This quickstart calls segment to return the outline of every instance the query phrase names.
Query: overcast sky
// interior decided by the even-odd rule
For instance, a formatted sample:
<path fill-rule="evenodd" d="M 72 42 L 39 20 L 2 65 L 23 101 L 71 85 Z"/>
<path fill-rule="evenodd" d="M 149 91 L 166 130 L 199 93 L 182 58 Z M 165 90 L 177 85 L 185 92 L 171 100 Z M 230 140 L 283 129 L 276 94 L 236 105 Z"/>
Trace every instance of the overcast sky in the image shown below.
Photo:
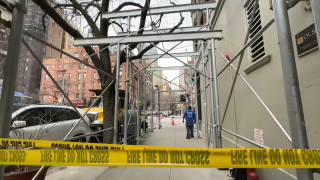
<path fill-rule="evenodd" d="M 180 18 L 180 14 L 176 13 L 177 14 L 167 14 L 163 16 L 160 28 L 170 28 L 174 26 L 179 22 Z M 182 66 L 183 64 L 173 58 L 163 58 L 158 60 L 158 64 L 163 67 L 178 66 Z M 171 51 L 169 51 L 173 53 L 184 52 L 192 52 L 192 42 L 191 41 L 187 42 L 184 42 Z M 167 6 L 171 5 L 169 0 L 151 0 L 151 7 Z M 192 25 L 191 13 L 181 13 L 184 18 L 183 24 L 179 27 L 187 27 Z M 179 70 L 162 71 L 169 81 L 171 80 L 178 76 L 179 76 Z M 167 50 L 171 48 L 179 42 L 170 42 L 166 43 L 161 43 L 157 46 L 165 50 Z M 139 25 L 140 18 L 132 18 L 131 23 L 132 27 L 130 28 L 133 30 L 137 30 Z M 114 9 L 120 4 L 127 1 L 121 0 L 113 0 L 110 6 L 110 10 Z M 153 17 L 148 16 L 147 21 L 145 26 L 150 25 L 151 19 L 155 22 L 159 19 L 159 16 L 151 16 Z M 172 0 L 177 4 L 183 4 L 190 3 L 191 0 Z M 145 1 L 143 0 L 130 0 L 134 2 L 137 2 L 143 5 Z M 114 28 L 110 28 L 110 35 L 116 35 L 113 29 Z M 187 63 L 187 58 L 178 58 Z M 118 20 L 124 23 L 128 20 L 125 19 L 123 20 Z M 173 81 L 178 84 L 179 78 Z M 158 50 L 158 54 L 162 54 L 162 51 Z M 133 9 L 135 8 L 129 7 L 125 9 Z M 115 26 L 117 31 L 122 31 L 119 29 Z M 151 28 L 146 28 L 149 29 Z"/>

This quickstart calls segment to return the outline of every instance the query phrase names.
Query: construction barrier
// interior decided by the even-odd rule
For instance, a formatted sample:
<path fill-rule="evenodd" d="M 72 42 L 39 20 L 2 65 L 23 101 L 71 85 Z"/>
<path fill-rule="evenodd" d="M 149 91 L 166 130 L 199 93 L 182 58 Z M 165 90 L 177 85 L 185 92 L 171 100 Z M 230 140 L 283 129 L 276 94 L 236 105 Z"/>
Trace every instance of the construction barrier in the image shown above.
<path fill-rule="evenodd" d="M 132 146 L 125 146 L 108 145 L 98 144 L 102 147 L 106 147 L 98 151 L 98 148 L 90 150 L 61 150 L 43 149 L 21 150 L 0 150 L 0 164 L 7 165 L 37 165 L 60 166 L 115 166 L 158 167 L 197 167 L 201 168 L 216 167 L 251 168 L 320 168 L 320 150 L 312 149 L 252 149 L 216 149 L 194 148 L 157 147 L 145 146 L 134 146 L 137 148 L 132 148 Z M 31 140 L 13 140 L 1 139 L 4 146 L 9 141 L 8 145 L 24 147 L 24 143 L 34 143 L 26 146 L 45 146 L 58 141 L 46 141 Z M 85 147 L 91 143 L 76 143 Z M 71 146 L 75 143 L 63 142 L 60 142 Z M 52 148 L 57 148 L 53 144 Z M 110 148 L 112 147 L 120 147 L 118 148 Z M 47 142 L 47 144 L 41 143 Z"/>

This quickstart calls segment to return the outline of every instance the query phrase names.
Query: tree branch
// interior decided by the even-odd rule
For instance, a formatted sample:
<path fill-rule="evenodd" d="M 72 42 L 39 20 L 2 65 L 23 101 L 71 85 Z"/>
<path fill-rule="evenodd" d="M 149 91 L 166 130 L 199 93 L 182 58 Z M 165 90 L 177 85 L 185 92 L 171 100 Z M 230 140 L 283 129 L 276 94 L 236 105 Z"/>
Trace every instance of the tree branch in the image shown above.
<path fill-rule="evenodd" d="M 53 20 L 69 34 L 75 38 L 83 38 L 83 37 L 80 32 L 79 32 L 75 29 L 60 16 L 46 1 L 42 0 L 33 0 L 33 2 L 37 5 L 49 15 Z M 95 66 L 102 69 L 103 67 L 103 65 L 100 60 L 97 54 L 94 55 L 90 57 Z M 96 52 L 89 46 L 83 46 L 89 56 L 94 53 Z M 10 24 L 11 26 L 11 21 Z"/>
<path fill-rule="evenodd" d="M 97 26 L 93 20 L 89 15 L 86 10 L 84 10 L 81 4 L 80 4 L 75 0 L 71 0 L 69 1 L 73 4 L 76 9 L 80 11 L 80 12 L 86 20 L 91 28 L 94 35 L 97 36 L 101 36 L 101 34 Z"/>
<path fill-rule="evenodd" d="M 112 24 L 116 24 L 120 29 L 121 27 L 122 32 L 124 32 L 124 30 L 122 26 L 117 22 L 116 21 L 112 21 L 111 20 L 110 25 Z"/>
<path fill-rule="evenodd" d="M 64 7 L 73 7 L 73 5 L 71 4 L 58 4 L 54 6 L 53 9 Z M 42 23 L 44 31 L 46 31 L 45 18 L 47 14 L 46 12 L 45 12 L 42 17 Z"/>
<path fill-rule="evenodd" d="M 93 0 L 87 4 L 84 9 L 87 11 L 87 9 L 91 6 L 96 7 L 101 13 L 101 6 L 99 4 L 95 3 L 95 0 Z"/>
<path fill-rule="evenodd" d="M 120 5 L 115 9 L 112 11 L 120 11 L 123 7 L 128 6 L 134 6 L 138 7 L 142 9 L 145 8 L 143 6 L 137 3 L 131 2 L 125 2 Z"/>

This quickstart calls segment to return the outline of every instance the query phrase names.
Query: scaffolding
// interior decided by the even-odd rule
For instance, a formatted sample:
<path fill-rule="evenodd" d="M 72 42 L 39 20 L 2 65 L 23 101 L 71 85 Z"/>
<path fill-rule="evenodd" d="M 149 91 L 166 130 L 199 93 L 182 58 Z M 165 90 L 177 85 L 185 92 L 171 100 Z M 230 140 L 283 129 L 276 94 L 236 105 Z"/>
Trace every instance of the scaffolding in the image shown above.
<path fill-rule="evenodd" d="M 118 125 L 119 74 L 120 66 L 120 54 L 122 46 L 126 51 L 126 75 L 125 92 L 124 133 L 123 144 L 127 144 L 128 136 L 128 128 L 130 118 L 128 114 L 129 106 L 129 93 L 130 79 L 138 75 L 137 96 L 138 103 L 140 99 L 140 73 L 143 71 L 166 70 L 169 68 L 149 68 L 154 62 L 163 57 L 171 57 L 185 65 L 183 68 L 190 70 L 190 81 L 192 77 L 197 82 L 201 76 L 204 78 L 203 91 L 198 94 L 193 92 L 195 86 L 190 86 L 183 90 L 190 93 L 191 97 L 190 102 L 193 107 L 193 100 L 196 99 L 196 112 L 200 111 L 197 101 L 197 95 L 204 93 L 204 119 L 210 119 L 210 122 L 205 121 L 205 131 L 206 147 L 209 148 L 212 140 L 214 148 L 222 148 L 221 131 L 226 132 L 264 149 L 269 147 L 259 144 L 233 132 L 224 128 L 223 125 L 228 107 L 235 84 L 238 76 L 245 82 L 284 134 L 295 149 L 309 149 L 305 126 L 302 126 L 304 119 L 296 68 L 292 42 L 286 1 L 282 0 L 273 0 L 273 4 L 274 18 L 267 23 L 257 34 L 248 41 L 249 29 L 247 32 L 243 48 L 231 60 L 225 59 L 227 63 L 225 67 L 219 72 L 217 72 L 216 63 L 216 52 L 224 57 L 220 51 L 215 48 L 215 41 L 221 40 L 222 36 L 222 30 L 213 30 L 219 14 L 225 1 L 190 4 L 152 8 L 149 9 L 148 15 L 153 15 L 183 12 L 190 12 L 200 10 L 206 10 L 207 19 L 207 23 L 200 27 L 193 27 L 179 28 L 177 32 L 167 33 L 167 29 L 162 30 L 166 33 L 158 34 L 149 30 L 145 35 L 136 35 L 128 29 L 126 34 L 118 34 L 120 36 L 76 39 L 74 46 L 87 46 L 100 45 L 117 46 L 117 61 L 115 69 L 116 76 L 111 75 L 68 53 L 54 46 L 23 30 L 26 0 L 18 0 L 16 4 L 12 4 L 13 10 L 12 26 L 2 19 L 0 22 L 11 28 L 9 41 L 8 56 L 8 61 L 6 62 L 5 75 L 2 91 L 0 105 L 0 138 L 7 138 L 9 134 L 10 121 L 6 121 L 11 118 L 14 93 L 18 67 L 19 54 L 21 42 L 26 47 L 59 90 L 81 118 L 71 129 L 62 141 L 69 141 L 93 135 L 100 142 L 96 135 L 109 130 L 114 130 L 113 143 L 115 144 L 119 143 L 117 135 Z M 114 125 L 113 127 L 94 132 L 90 129 L 90 125 L 85 122 L 83 117 L 88 113 L 92 106 L 82 116 L 78 111 L 66 94 L 23 38 L 23 34 L 57 51 L 106 75 L 112 79 L 111 83 L 104 89 L 96 101 L 102 97 L 107 90 L 114 84 L 115 90 Z M 262 35 L 264 31 L 270 27 L 275 21 L 276 25 L 285 86 L 285 90 L 288 112 L 292 137 L 290 137 L 274 115 L 256 92 L 239 72 L 240 67 L 244 52 L 254 41 Z M 139 62 L 138 71 L 130 76 L 129 71 L 130 56 L 131 50 L 128 45 L 131 43 L 149 43 L 164 53 L 160 55 L 145 55 Z M 221 119 L 220 113 L 218 83 L 217 78 L 230 66 L 235 70 L 235 74 L 230 91 L 226 107 Z M 102 18 L 106 20 L 121 18 L 126 18 L 128 26 L 130 28 L 131 18 L 140 16 L 141 10 L 132 10 L 130 11 L 108 12 L 102 12 Z M 181 54 L 173 54 L 169 52 L 185 41 L 192 41 L 194 40 L 202 41 L 199 52 Z M 147 96 L 151 96 L 151 104 L 154 104 L 153 98 L 156 92 L 158 92 L 158 110 L 160 115 L 160 90 L 158 85 L 155 90 L 152 86 L 148 95 L 146 92 L 146 77 L 144 72 L 143 81 L 143 92 L 145 101 Z M 70 138 L 69 135 L 81 121 L 84 121 L 91 133 L 75 137 Z M 314 178 L 310 169 L 297 169 L 297 178 L 311 180 Z M 181 41 L 168 50 L 164 50 L 153 44 L 155 42 L 171 42 L 174 41 Z M 178 57 L 190 56 L 197 57 L 194 65 L 189 65 L 178 58 Z M 140 122 L 137 116 L 137 130 L 136 139 L 138 145 L 140 136 Z M 209 113 L 207 111 L 207 87 L 210 87 L 210 95 L 208 99 L 211 105 Z M 154 59 L 151 63 L 147 64 L 143 61 L 143 67 L 140 68 L 141 60 Z M 197 137 L 200 138 L 199 123 L 199 119 L 197 115 Z M 232 64 L 239 56 L 240 58 L 237 68 Z M 146 103 L 144 101 L 143 118 L 146 119 Z M 3 179 L 4 166 L 1 166 L 0 173 L 0 179 Z M 44 167 L 44 165 L 38 172 L 33 179 L 37 179 Z M 315 6 L 318 1 L 312 0 L 313 9 L 317 12 Z M 253 13 L 257 7 L 259 0 L 255 0 Z M 202 72 L 196 69 L 202 61 Z M 253 16 L 251 16 L 248 29 L 252 26 Z M 206 75 L 206 66 L 209 66 L 209 76 Z M 158 117 L 159 129 L 161 128 L 160 116 Z M 151 123 L 153 128 L 153 116 L 151 116 Z M 320 17 L 316 12 L 314 18 Z M 151 111 L 153 115 L 153 105 L 151 105 Z M 173 84 L 173 80 L 166 82 Z M 139 105 L 136 112 L 140 112 Z"/>

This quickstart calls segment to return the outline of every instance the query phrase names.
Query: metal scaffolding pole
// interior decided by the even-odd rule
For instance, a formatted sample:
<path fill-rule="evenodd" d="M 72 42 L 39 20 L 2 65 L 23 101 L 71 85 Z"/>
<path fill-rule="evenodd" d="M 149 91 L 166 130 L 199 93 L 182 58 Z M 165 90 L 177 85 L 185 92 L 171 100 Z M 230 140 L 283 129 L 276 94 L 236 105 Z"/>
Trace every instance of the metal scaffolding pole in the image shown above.
<path fill-rule="evenodd" d="M 140 73 L 138 73 L 138 78 L 137 82 L 138 80 L 137 87 L 137 102 L 136 104 L 137 108 L 137 113 L 138 111 L 139 115 L 141 115 L 140 112 Z M 136 119 L 137 123 L 135 124 L 137 125 L 136 129 L 137 127 L 136 132 L 137 130 L 136 135 L 136 137 L 137 143 L 135 144 L 139 145 L 140 135 L 141 129 L 140 120 L 140 116 L 137 116 Z M 141 60 L 140 58 L 139 60 L 138 71 L 140 70 Z"/>
<path fill-rule="evenodd" d="M 115 69 L 117 73 L 116 74 L 115 92 L 115 99 L 114 116 L 114 131 L 113 144 L 117 144 L 118 142 L 118 115 L 119 97 L 119 82 L 120 64 L 120 56 L 121 46 L 118 42 L 117 47 L 117 58 L 116 69 Z"/>
<path fill-rule="evenodd" d="M 213 78 L 212 80 L 214 84 L 214 106 L 211 107 L 214 108 L 215 120 L 215 130 L 216 146 L 217 144 L 216 148 L 222 148 L 221 130 L 220 113 L 219 94 L 218 89 L 217 70 L 216 63 L 215 48 L 215 44 L 214 39 L 211 39 L 211 60 L 210 68 L 212 68 L 212 74 Z"/>
<path fill-rule="evenodd" d="M 207 101 L 206 94 L 207 96 L 206 83 L 206 77 L 203 77 L 203 81 L 204 97 L 204 105 L 203 103 L 204 107 L 204 114 L 203 121 L 205 121 L 205 131 L 206 141 L 206 145 L 207 149 L 209 146 L 209 142 L 210 144 L 209 140 L 208 131 L 208 126 L 207 109 Z M 206 70 L 205 72 L 205 53 L 200 54 L 202 55 L 202 63 L 203 73 L 205 74 Z M 203 53 L 204 51 L 204 44 L 202 39 L 201 44 L 201 49 Z"/>
<path fill-rule="evenodd" d="M 195 103 L 196 119 L 196 126 L 197 134 L 197 138 L 200 138 L 199 122 L 199 114 L 198 114 L 200 110 L 199 109 L 198 102 L 197 87 L 197 79 L 200 78 L 195 75 L 197 75 L 195 72 L 194 76 L 195 82 Z"/>
<path fill-rule="evenodd" d="M 143 101 L 143 117 L 145 120 L 144 120 L 145 122 L 143 124 L 143 133 L 144 131 L 143 136 L 145 137 L 146 126 L 145 126 L 146 124 L 146 96 L 147 98 L 146 93 L 146 72 L 148 71 L 144 70 L 143 73 L 143 96 L 144 94 L 143 98 L 144 96 Z M 144 62 L 143 60 L 143 66 L 147 65 L 146 64 L 145 60 Z"/>
<path fill-rule="evenodd" d="M 300 91 L 299 86 L 298 76 L 296 66 L 291 32 L 290 27 L 289 18 L 287 10 L 286 2 L 282 0 L 273 0 L 273 8 L 276 26 L 281 60 L 285 93 L 288 115 L 292 137 L 292 144 L 294 149 L 309 149 L 308 140 L 307 136 L 303 110 Z M 311 169 L 296 169 L 297 179 L 300 180 L 313 180 L 313 174 Z"/>
<path fill-rule="evenodd" d="M 238 72 L 238 76 L 240 76 L 240 77 L 245 83 L 253 93 L 262 105 L 266 110 L 271 117 L 284 134 L 290 143 L 292 143 L 291 137 L 290 136 L 284 128 L 279 121 L 275 116 L 257 93 L 255 90 L 243 76 Z M 229 61 L 218 49 L 215 50 L 223 57 L 226 62 L 230 62 Z M 230 64 L 231 67 L 235 70 L 236 70 L 235 66 L 232 64 Z"/>
<path fill-rule="evenodd" d="M 157 86 L 158 92 L 158 125 L 160 130 L 162 126 L 161 127 L 160 114 L 160 88 L 161 87 Z"/>
<path fill-rule="evenodd" d="M 153 109 L 154 97 L 154 93 L 152 92 L 153 90 L 153 73 L 151 73 L 151 79 L 152 77 L 150 90 L 151 92 L 150 98 L 151 112 L 151 129 L 153 132 L 154 127 L 153 114 Z"/>
<path fill-rule="evenodd" d="M 235 74 L 231 87 L 227 101 L 223 116 L 222 121 L 222 125 L 224 121 L 227 113 L 228 108 L 231 98 L 235 85 L 238 76 L 237 75 L 238 71 L 239 72 L 244 55 L 244 52 L 242 52 L 240 56 L 240 57 Z M 249 38 L 250 32 L 251 32 L 251 28 L 253 24 L 253 22 L 255 15 L 259 0 L 255 0 L 255 3 L 251 14 L 252 14 L 250 19 L 249 24 L 246 35 L 244 43 L 244 45 L 246 44 Z M 213 50 L 214 52 L 214 49 Z"/>
<path fill-rule="evenodd" d="M 16 4 L 13 9 L 12 18 L 12 25 L 9 38 L 9 43 L 8 48 L 7 59 L 4 70 L 4 78 L 2 91 L 1 95 L 0 106 L 0 138 L 9 138 L 10 125 L 12 113 L 12 108 L 14 100 L 15 87 L 16 83 L 20 52 L 21 44 L 23 29 L 24 18 L 25 14 L 24 9 L 26 5 L 26 0 L 17 0 Z M 0 180 L 3 180 L 5 166 L 0 166 Z M 0 148 L 6 148 L 5 146 Z"/>

